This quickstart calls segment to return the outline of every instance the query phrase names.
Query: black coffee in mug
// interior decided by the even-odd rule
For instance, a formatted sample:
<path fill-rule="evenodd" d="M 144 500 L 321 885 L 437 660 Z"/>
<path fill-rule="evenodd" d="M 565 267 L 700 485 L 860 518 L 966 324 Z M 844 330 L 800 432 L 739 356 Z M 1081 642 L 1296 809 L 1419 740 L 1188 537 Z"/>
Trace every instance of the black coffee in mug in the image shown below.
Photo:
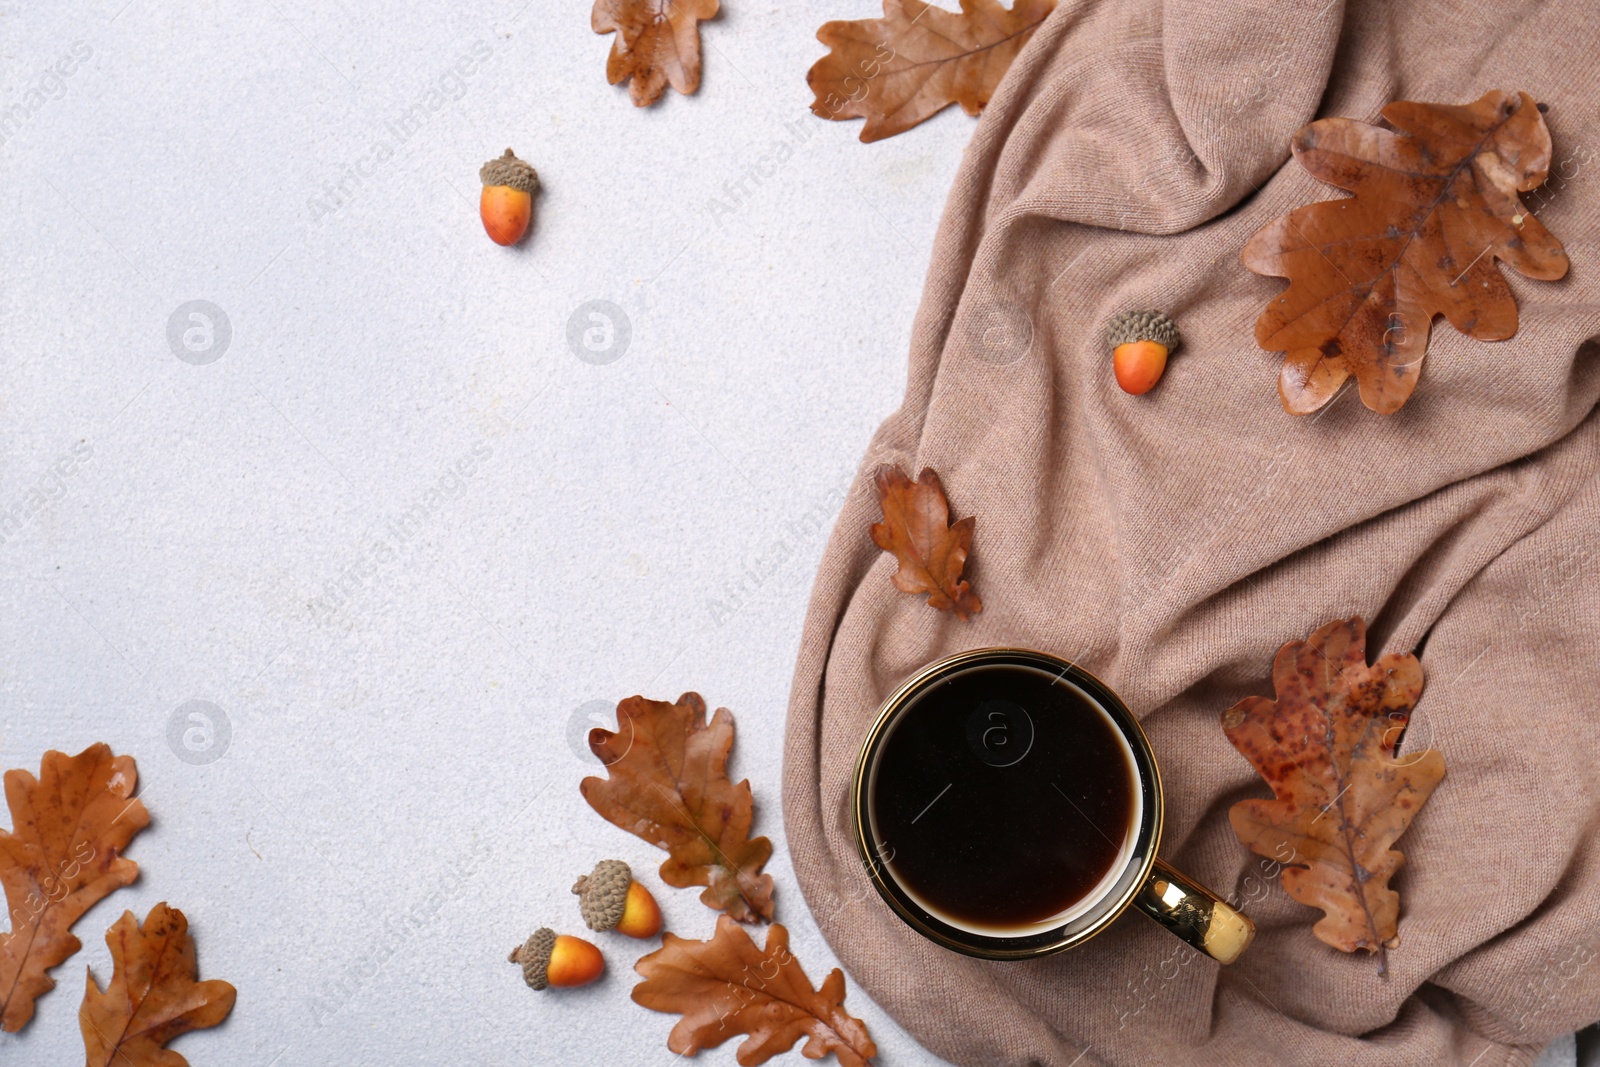
<path fill-rule="evenodd" d="M 888 872 L 919 906 L 945 923 L 973 934 L 1006 937 L 1049 930 L 1093 908 L 1115 887 L 1135 848 L 1142 796 L 1132 748 L 1103 706 L 1064 674 L 1016 662 L 975 666 L 946 676 L 910 699 L 880 739 L 867 792 L 871 836 L 882 844 Z"/>
<path fill-rule="evenodd" d="M 950 950 L 995 961 L 1029 959 L 1077 946 L 1104 931 L 1128 909 L 1141 911 L 1194 947 L 1225 964 L 1239 957 L 1253 937 L 1253 924 L 1214 893 L 1158 858 L 1165 800 L 1154 752 L 1139 722 L 1113 690 L 1080 666 L 1045 652 L 1019 648 L 988 648 L 959 653 L 926 665 L 888 695 L 863 739 L 852 782 L 850 817 L 866 875 L 887 906 L 915 931 Z"/>

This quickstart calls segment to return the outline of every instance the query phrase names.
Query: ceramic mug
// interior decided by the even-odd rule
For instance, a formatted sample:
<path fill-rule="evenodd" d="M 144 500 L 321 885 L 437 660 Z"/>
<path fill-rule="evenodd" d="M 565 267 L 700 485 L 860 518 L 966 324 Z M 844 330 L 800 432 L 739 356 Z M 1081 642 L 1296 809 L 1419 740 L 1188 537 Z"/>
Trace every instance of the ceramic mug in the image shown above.
<path fill-rule="evenodd" d="M 936 943 L 971 956 L 990 959 L 1029 959 L 1073 947 L 1105 929 L 1132 905 L 1186 942 L 1224 964 L 1236 960 L 1254 936 L 1253 923 L 1206 888 L 1158 859 L 1164 812 L 1163 786 L 1150 744 L 1138 721 L 1110 688 L 1077 665 L 1040 651 L 993 647 L 961 653 L 925 666 L 886 699 L 862 746 L 854 776 L 852 805 L 857 846 L 880 896 L 908 925 Z"/>

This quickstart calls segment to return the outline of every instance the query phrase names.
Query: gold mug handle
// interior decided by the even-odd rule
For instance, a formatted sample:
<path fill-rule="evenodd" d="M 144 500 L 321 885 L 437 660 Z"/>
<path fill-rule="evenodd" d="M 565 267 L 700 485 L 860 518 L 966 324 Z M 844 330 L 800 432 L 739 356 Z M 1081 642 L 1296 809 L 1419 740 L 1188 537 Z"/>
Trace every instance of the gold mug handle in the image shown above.
<path fill-rule="evenodd" d="M 1157 858 L 1134 901 L 1137 907 L 1186 943 L 1223 964 L 1233 963 L 1244 952 L 1254 937 L 1255 928 L 1250 919 L 1226 903 L 1210 890 Z"/>

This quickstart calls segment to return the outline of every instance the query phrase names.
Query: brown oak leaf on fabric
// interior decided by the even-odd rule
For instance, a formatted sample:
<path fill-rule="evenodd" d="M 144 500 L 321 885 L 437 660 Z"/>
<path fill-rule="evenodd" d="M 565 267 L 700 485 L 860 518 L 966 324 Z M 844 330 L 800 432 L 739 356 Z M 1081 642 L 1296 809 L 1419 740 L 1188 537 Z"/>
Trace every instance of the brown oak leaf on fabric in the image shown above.
<path fill-rule="evenodd" d="M 705 701 L 691 691 L 672 703 L 633 696 L 617 705 L 618 731 L 595 728 L 589 734 L 589 747 L 606 767 L 609 778 L 587 777 L 581 783 L 582 796 L 607 821 L 670 853 L 659 869 L 663 881 L 674 887 L 706 886 L 700 901 L 741 921 L 769 920 L 773 912 L 773 880 L 760 871 L 773 852 L 769 838 L 749 836 L 753 815 L 752 793 L 748 780 L 734 784 L 727 778 L 726 763 L 735 736 L 731 711 L 720 707 L 707 725 Z"/>
<path fill-rule="evenodd" d="M 5 772 L 4 785 L 13 825 L 11 832 L 0 830 L 0 885 L 4 888 L 11 931 L 0 935 L 0 1025 L 9 1032 L 19 1031 L 33 1016 L 35 999 L 55 986 L 47 971 L 65 961 L 82 946 L 70 928 L 83 914 L 111 892 L 136 880 L 139 865 L 121 856 L 130 841 L 150 820 L 140 800 L 129 800 L 138 779 L 134 760 L 131 756 L 115 756 L 104 743 L 91 746 L 75 757 L 54 750 L 44 754 L 38 779 L 21 769 Z"/>
<path fill-rule="evenodd" d="M 836 120 L 865 117 L 859 140 L 869 142 L 896 135 L 924 121 L 951 104 L 959 104 L 970 116 L 980 113 L 1021 48 L 1054 7 L 1056 0 L 1016 0 L 1009 10 L 995 0 L 961 0 L 960 14 L 917 0 L 884 0 L 884 18 L 827 22 L 816 35 L 831 51 L 811 67 L 806 79 L 816 98 L 810 107 L 815 115 Z"/>
<path fill-rule="evenodd" d="M 1231 807 L 1230 820 L 1237 837 L 1255 853 L 1285 864 L 1281 883 L 1292 898 L 1326 912 L 1312 930 L 1318 939 L 1346 953 L 1361 949 L 1380 952 L 1380 972 L 1386 969 L 1385 949 L 1398 947 L 1399 896 L 1388 884 L 1405 857 L 1392 847 L 1446 774 L 1443 756 L 1433 748 L 1396 758 L 1396 748 L 1423 687 L 1423 672 L 1415 655 L 1388 654 L 1369 667 L 1365 657 L 1365 624 L 1359 616 L 1325 624 L 1303 641 L 1286 643 L 1276 655 L 1272 670 L 1277 699 L 1249 696 L 1222 714 L 1226 736 L 1274 790 L 1274 800 L 1244 800 Z"/>
<path fill-rule="evenodd" d="M 741 1034 L 748 1038 L 737 1049 L 737 1062 L 745 1067 L 762 1064 L 806 1037 L 803 1056 L 818 1060 L 833 1052 L 842 1067 L 862 1067 L 878 1052 L 864 1024 L 844 1011 L 845 981 L 842 971 L 836 967 L 816 990 L 788 948 L 788 933 L 780 923 L 769 926 L 765 949 L 759 948 L 744 930 L 726 916 L 719 916 L 713 938 L 698 942 L 666 933 L 662 948 L 640 959 L 634 969 L 646 979 L 633 988 L 632 1000 L 649 1009 L 684 1016 L 670 1031 L 668 1049 L 685 1057 Z"/>
<path fill-rule="evenodd" d="M 1418 382 L 1434 316 L 1441 314 L 1458 330 L 1481 341 L 1503 340 L 1516 334 L 1518 305 L 1495 260 L 1533 279 L 1554 280 L 1566 275 L 1569 261 L 1560 243 L 1518 198 L 1546 182 L 1553 147 L 1543 114 L 1528 93 L 1489 92 L 1469 106 L 1396 101 L 1382 109 L 1391 130 L 1344 117 L 1318 120 L 1298 131 L 1291 142 L 1294 155 L 1311 175 L 1355 196 L 1303 206 L 1261 228 L 1245 246 L 1241 259 L 1252 272 L 1290 279 L 1290 286 L 1269 304 L 1257 321 L 1256 340 L 1262 348 L 1286 353 L 1279 383 L 1283 406 L 1293 414 L 1319 410 L 1353 374 L 1366 407 L 1389 414 L 1404 405 Z"/>
<path fill-rule="evenodd" d="M 592 29 L 599 34 L 617 32 L 607 63 L 607 78 L 611 85 L 630 78 L 629 91 L 633 104 L 646 108 L 660 98 L 667 85 L 688 96 L 698 90 L 701 57 L 698 22 L 716 16 L 720 0 L 595 0 L 591 18 Z"/>
<path fill-rule="evenodd" d="M 896 466 L 884 465 L 876 471 L 875 481 L 884 520 L 870 527 L 873 542 L 896 557 L 899 567 L 892 580 L 901 591 L 913 594 L 927 593 L 929 606 L 954 613 L 963 620 L 982 610 L 982 601 L 961 576 L 971 549 L 976 518 L 970 516 L 950 525 L 948 503 L 940 478 L 931 468 L 924 469 L 915 484 Z"/>
<path fill-rule="evenodd" d="M 86 1067 L 187 1067 L 186 1058 L 163 1047 L 179 1035 L 220 1024 L 232 1010 L 237 995 L 234 986 L 222 980 L 197 981 L 196 953 L 184 913 L 158 902 L 141 926 L 129 910 L 105 934 L 113 959 L 113 976 L 102 992 L 90 971 L 86 977 L 86 991 L 79 1015 L 81 1032 L 86 1046 Z"/>

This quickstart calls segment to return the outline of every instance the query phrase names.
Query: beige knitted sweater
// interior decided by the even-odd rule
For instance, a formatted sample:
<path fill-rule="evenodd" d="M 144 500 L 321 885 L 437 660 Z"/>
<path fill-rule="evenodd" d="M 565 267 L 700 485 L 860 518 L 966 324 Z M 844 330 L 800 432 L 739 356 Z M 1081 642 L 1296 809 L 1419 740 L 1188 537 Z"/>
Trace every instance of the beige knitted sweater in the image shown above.
<path fill-rule="evenodd" d="M 787 732 L 784 808 L 788 840 L 807 903 L 853 978 L 933 1052 L 961 1064 L 1526 1064 L 1551 1037 L 1600 1018 L 1600 231 L 1600 8 L 1592 1 L 1060 0 L 984 114 L 948 202 L 914 335 L 905 403 L 877 432 L 820 568 L 796 673 Z M 1023 964 L 975 961 L 941 949 L 902 925 L 872 891 L 851 840 L 847 802 L 857 745 L 883 696 L 923 662 L 967 647 L 1031 645 L 1078 661 L 1113 685 L 1146 724 L 1169 787 L 1165 857 L 1248 908 L 1261 933 L 1240 964 L 1220 969 L 1136 914 L 1069 953 Z M 1394 98 L 1468 104 L 1490 89 L 1525 90 L 1546 105 L 1555 148 L 1550 184 L 1525 200 L 1566 246 L 1573 266 L 1562 282 L 1535 282 L 1505 271 L 1522 308 L 1519 333 L 1504 343 L 1475 342 L 1438 321 L 1417 393 L 1397 415 L 1375 415 L 1349 391 L 1315 417 L 1286 415 L 1275 392 L 1280 358 L 1254 345 L 1253 320 L 1285 283 L 1246 272 L 1239 249 L 1262 224 L 1302 203 L 1339 196 L 1288 159 L 1290 134 L 1319 116 L 1376 117 Z M 1382 979 L 1371 956 L 1344 956 L 1311 937 L 1317 912 L 1288 898 L 1228 828 L 1229 804 L 1269 792 L 1221 733 L 1218 714 L 1247 693 L 1272 693 L 1267 669 L 1278 646 L 1351 613 L 1369 621 L 1369 653 L 1418 650 L 1428 681 L 1406 746 L 1441 749 L 1449 775 L 1401 842 L 1401 940 Z M 970 574 L 986 608 L 966 623 L 893 589 L 893 562 L 870 543 L 872 468 L 885 461 L 939 470 L 957 516 L 978 516 Z M 1101 331 L 1114 312 L 1161 307 L 1181 324 L 1185 345 L 1154 392 L 1135 399 L 1116 389 Z"/>

